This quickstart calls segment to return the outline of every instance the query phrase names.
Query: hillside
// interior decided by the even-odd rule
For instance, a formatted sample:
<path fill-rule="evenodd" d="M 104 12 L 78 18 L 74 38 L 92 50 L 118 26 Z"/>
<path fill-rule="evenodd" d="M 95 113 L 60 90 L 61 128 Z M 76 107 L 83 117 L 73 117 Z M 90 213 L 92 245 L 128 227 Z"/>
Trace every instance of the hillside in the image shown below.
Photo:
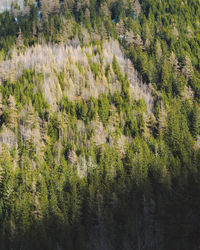
<path fill-rule="evenodd" d="M 200 6 L 199 1 L 146 0 L 122 1 L 113 0 L 53 1 L 40 0 L 21 2 L 21 9 L 14 5 L 9 11 L 4 11 L 9 2 L 3 2 L 0 8 L 0 88 L 0 249 L 63 249 L 112 250 L 121 249 L 166 250 L 178 250 L 199 249 L 200 243 L 199 211 L 200 169 L 200 39 Z"/>
<path fill-rule="evenodd" d="M 1 0 L 0 9 L 0 13 L 7 10 L 10 10 L 11 8 L 12 3 L 17 4 L 19 7 L 20 5 L 21 10 L 22 8 L 23 10 L 24 2 L 23 0 L 14 0 L 16 1 L 10 0 Z"/>

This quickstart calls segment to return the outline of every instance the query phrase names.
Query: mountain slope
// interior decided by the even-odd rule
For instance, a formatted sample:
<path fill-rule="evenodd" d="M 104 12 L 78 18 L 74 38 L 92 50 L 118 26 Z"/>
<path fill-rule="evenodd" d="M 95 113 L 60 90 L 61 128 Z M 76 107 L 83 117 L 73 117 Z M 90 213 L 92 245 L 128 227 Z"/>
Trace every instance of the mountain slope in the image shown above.
<path fill-rule="evenodd" d="M 199 226 L 200 152 L 199 143 L 200 137 L 199 76 L 199 28 L 200 6 L 198 0 L 184 1 L 157 1 L 150 0 L 136 1 L 70 1 L 48 1 L 42 0 L 36 3 L 28 1 L 22 12 L 16 8 L 0 14 L 0 208 L 0 249 L 153 249 L 198 249 L 200 245 L 199 238 L 200 230 Z"/>

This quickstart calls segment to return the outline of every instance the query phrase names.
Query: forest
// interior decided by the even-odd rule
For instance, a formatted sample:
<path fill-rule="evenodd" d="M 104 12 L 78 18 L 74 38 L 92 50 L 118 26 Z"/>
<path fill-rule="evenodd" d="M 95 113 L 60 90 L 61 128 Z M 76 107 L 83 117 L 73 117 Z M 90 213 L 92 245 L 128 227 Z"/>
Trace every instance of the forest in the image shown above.
<path fill-rule="evenodd" d="M 2 1 L 0 17 L 0 250 L 27 250 L 38 249 L 45 250 L 196 250 L 200 248 L 200 62 L 200 0 L 28 0 L 11 2 L 9 7 Z"/>

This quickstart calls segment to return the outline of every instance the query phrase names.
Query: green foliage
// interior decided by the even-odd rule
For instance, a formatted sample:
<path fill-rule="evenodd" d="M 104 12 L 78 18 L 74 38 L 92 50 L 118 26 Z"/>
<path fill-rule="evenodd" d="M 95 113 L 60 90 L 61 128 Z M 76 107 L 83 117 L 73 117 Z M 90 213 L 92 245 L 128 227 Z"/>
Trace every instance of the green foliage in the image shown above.
<path fill-rule="evenodd" d="M 91 69 L 95 76 L 95 79 L 99 76 L 101 67 L 101 65 L 96 62 L 92 62 L 90 65 Z"/>
<path fill-rule="evenodd" d="M 194 107 L 191 112 L 190 115 L 189 120 L 190 118 L 190 128 L 192 136 L 196 139 L 197 137 L 198 134 L 199 136 L 200 123 L 200 119 L 199 110 L 197 106 L 198 105 L 194 105 Z"/>
<path fill-rule="evenodd" d="M 38 13 L 42 0 L 37 8 L 34 4 L 30 8 L 30 13 L 19 14 L 16 22 L 14 12 L 5 12 L 0 15 L 0 63 L 12 56 L 11 49 L 16 43 L 17 51 L 23 52 L 24 48 L 42 42 L 55 43 L 66 42 L 75 46 L 91 43 L 94 49 L 93 53 L 99 57 L 99 63 L 89 59 L 89 66 L 96 80 L 107 79 L 110 89 L 109 93 L 100 95 L 97 99 L 90 97 L 67 98 L 67 74 L 75 78 L 75 71 L 55 71 L 63 95 L 56 104 L 56 110 L 48 104 L 42 91 L 44 75 L 33 70 L 25 70 L 19 78 L 9 80 L 1 79 L 0 93 L 0 145 L 0 249 L 96 249 L 97 245 L 103 249 L 140 249 L 145 246 L 154 249 L 199 249 L 199 226 L 200 154 L 199 145 L 200 123 L 199 107 L 200 99 L 200 43 L 199 18 L 200 14 L 199 1 L 195 0 L 188 1 L 158 0 L 131 1 L 95 1 L 61 1 L 62 6 L 56 15 L 54 10 L 49 12 L 46 20 L 38 18 Z M 141 90 L 146 82 L 152 91 L 154 103 L 148 103 L 148 95 L 141 96 L 130 84 L 128 74 L 124 74 L 117 59 L 119 54 L 111 58 L 112 64 L 103 65 L 103 51 L 105 44 L 97 41 L 99 36 L 104 40 L 110 37 L 119 39 L 121 46 L 138 71 L 138 76 L 142 82 Z M 113 72 L 122 87 L 118 91 L 111 85 Z M 76 66 L 79 73 L 83 73 L 84 69 L 78 62 Z M 10 96 L 16 103 L 10 105 Z M 8 126 L 11 121 L 15 128 Z"/>
<path fill-rule="evenodd" d="M 99 97 L 98 104 L 98 112 L 99 116 L 105 126 L 108 122 L 109 116 L 110 110 L 109 112 L 110 108 L 110 104 L 108 100 L 107 96 L 103 95 Z"/>
<path fill-rule="evenodd" d="M 55 141 L 58 139 L 59 133 L 59 126 L 60 126 L 57 113 L 53 113 L 53 114 L 50 118 L 50 120 L 48 128 L 48 134 L 54 142 Z"/>
<path fill-rule="evenodd" d="M 82 120 L 85 121 L 86 121 L 87 117 L 88 109 L 87 103 L 84 101 L 80 101 L 82 102 L 78 102 L 76 105 L 76 114 L 77 118 Z"/>
<path fill-rule="evenodd" d="M 114 56 L 113 59 L 112 65 L 114 73 L 115 73 L 119 81 L 121 82 L 125 79 L 123 79 L 123 75 L 120 70 L 119 64 L 118 64 L 116 56 Z"/>
<path fill-rule="evenodd" d="M 24 74 L 16 81 L 18 82 L 12 82 L 8 81 L 4 83 L 1 87 L 1 93 L 3 94 L 4 98 L 4 102 L 8 102 L 7 101 L 10 95 L 14 96 L 18 106 L 20 107 L 20 105 L 25 106 L 23 105 L 28 104 L 31 100 L 32 104 L 42 118 L 44 118 L 46 109 L 48 108 L 48 105 L 41 91 L 39 90 L 35 91 L 36 88 L 38 83 L 43 80 L 42 79 L 42 75 L 40 74 L 36 75 L 34 71 L 28 71 L 28 70 L 24 72 Z"/>

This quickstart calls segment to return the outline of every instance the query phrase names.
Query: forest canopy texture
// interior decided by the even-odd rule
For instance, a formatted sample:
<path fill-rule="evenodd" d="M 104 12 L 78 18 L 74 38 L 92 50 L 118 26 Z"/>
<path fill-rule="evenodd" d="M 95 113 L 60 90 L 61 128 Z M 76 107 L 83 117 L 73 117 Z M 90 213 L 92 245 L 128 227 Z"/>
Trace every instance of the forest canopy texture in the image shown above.
<path fill-rule="evenodd" d="M 200 4 L 198 0 L 28 0 L 11 3 L 2 1 L 0 20 L 0 249 L 83 250 L 196 250 L 200 247 L 200 47 Z"/>

